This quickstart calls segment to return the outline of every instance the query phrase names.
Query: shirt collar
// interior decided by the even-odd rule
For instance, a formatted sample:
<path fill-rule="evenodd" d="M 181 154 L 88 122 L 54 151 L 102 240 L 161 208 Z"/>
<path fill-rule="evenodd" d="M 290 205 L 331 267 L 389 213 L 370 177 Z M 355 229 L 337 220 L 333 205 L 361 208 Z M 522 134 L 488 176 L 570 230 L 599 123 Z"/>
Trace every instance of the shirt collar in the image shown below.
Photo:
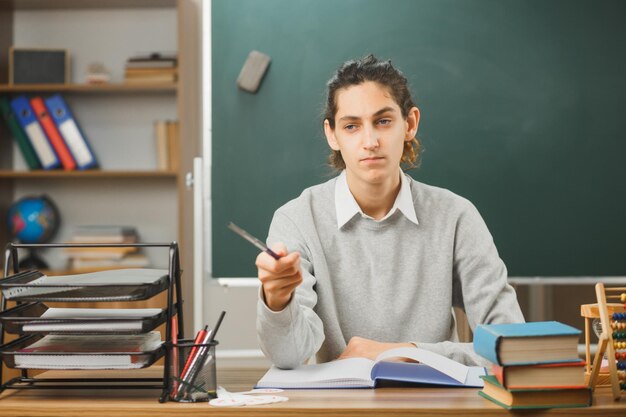
<path fill-rule="evenodd" d="M 362 211 L 349 189 L 345 169 L 337 178 L 335 185 L 335 204 L 338 230 L 342 227 L 357 214 L 370 219 L 374 219 L 363 212 Z M 404 173 L 401 173 L 401 188 L 391 209 L 383 218 L 376 221 L 382 221 L 394 214 L 399 209 L 405 217 L 412 222 L 417 225 L 419 224 L 417 219 L 409 182 Z"/>

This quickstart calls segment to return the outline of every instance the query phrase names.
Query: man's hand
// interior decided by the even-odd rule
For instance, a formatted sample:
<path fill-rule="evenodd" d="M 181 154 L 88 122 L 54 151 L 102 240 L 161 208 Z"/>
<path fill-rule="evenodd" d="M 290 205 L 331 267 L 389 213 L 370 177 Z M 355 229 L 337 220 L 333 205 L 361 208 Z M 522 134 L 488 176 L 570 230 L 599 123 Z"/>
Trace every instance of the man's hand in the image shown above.
<path fill-rule="evenodd" d="M 355 357 L 361 357 L 375 360 L 378 355 L 384 351 L 394 348 L 403 347 L 414 347 L 414 345 L 410 343 L 385 343 L 359 337 L 352 337 L 343 353 L 337 359 L 343 359 Z"/>
<path fill-rule="evenodd" d="M 265 252 L 261 252 L 256 259 L 256 265 L 258 269 L 258 277 L 261 281 L 266 305 L 273 311 L 280 311 L 284 309 L 289 302 L 296 287 L 302 283 L 302 276 L 300 270 L 300 254 L 297 252 L 288 253 L 284 245 L 279 243 L 270 248 L 281 257 L 278 261 Z"/>

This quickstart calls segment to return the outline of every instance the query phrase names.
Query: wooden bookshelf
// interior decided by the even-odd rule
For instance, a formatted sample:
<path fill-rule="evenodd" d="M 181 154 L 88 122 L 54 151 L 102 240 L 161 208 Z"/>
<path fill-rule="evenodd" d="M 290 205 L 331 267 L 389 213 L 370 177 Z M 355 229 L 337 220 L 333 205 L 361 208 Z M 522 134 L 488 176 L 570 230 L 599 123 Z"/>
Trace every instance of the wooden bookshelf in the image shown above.
<path fill-rule="evenodd" d="M 0 8 L 6 8 L 12 10 L 39 10 L 46 9 L 50 10 L 57 9 L 95 9 L 118 8 L 153 8 L 174 7 L 176 4 L 176 0 L 108 0 L 104 1 L 98 0 L 2 0 L 0 3 Z"/>
<path fill-rule="evenodd" d="M 178 86 L 174 83 L 144 83 L 140 84 L 130 83 L 109 83 L 105 84 L 36 84 L 12 85 L 4 84 L 0 85 L 0 93 L 95 93 L 148 93 L 152 92 L 157 93 L 176 93 Z"/>
<path fill-rule="evenodd" d="M 0 178 L 40 179 L 45 178 L 96 178 L 111 179 L 118 178 L 122 179 L 131 178 L 176 178 L 178 174 L 176 171 L 141 171 L 119 170 L 96 170 L 74 171 L 51 170 L 18 171 L 8 170 L 0 170 Z"/>
<path fill-rule="evenodd" d="M 201 2 L 193 0 L 0 0 L 0 96 L 64 94 L 70 97 L 68 105 L 78 110 L 77 119 L 94 148 L 102 169 L 81 171 L 45 170 L 28 171 L 24 164 L 15 163 L 16 146 L 4 122 L 0 119 L 0 244 L 4 245 L 11 237 L 6 220 L 9 206 L 20 196 L 45 192 L 58 204 L 67 231 L 75 222 L 131 224 L 150 231 L 153 240 L 164 241 L 176 240 L 180 243 L 182 267 L 188 280 L 193 276 L 192 246 L 194 230 L 192 193 L 186 188 L 185 173 L 193 171 L 193 158 L 201 152 L 200 76 Z M 46 46 L 46 33 L 74 33 L 77 29 L 70 25 L 66 28 L 62 20 L 73 14 L 82 16 L 100 14 L 103 26 L 116 27 L 115 15 L 133 16 L 134 23 L 121 29 L 132 48 L 122 54 L 115 54 L 116 49 L 125 50 L 124 45 L 107 43 L 100 32 L 84 31 L 77 35 L 61 37 L 54 41 L 69 48 L 71 58 L 75 64 L 86 54 L 81 45 L 91 45 L 106 66 L 119 69 L 125 59 L 137 53 L 156 51 L 175 51 L 178 56 L 178 82 L 126 83 L 112 71 L 113 82 L 105 84 L 80 84 L 85 65 L 74 66 L 72 84 L 8 85 L 8 50 L 12 45 Z M 155 120 L 179 120 L 179 153 L 176 170 L 158 170 L 147 161 L 153 151 L 153 143 L 147 139 Z M 165 46 L 143 42 L 141 38 L 162 35 L 161 30 L 143 16 L 154 15 L 165 20 L 165 29 L 171 29 L 172 18 L 166 21 L 162 14 L 175 18 L 175 34 L 167 30 Z M 20 18 L 32 12 L 41 20 L 48 14 L 55 17 L 25 41 Z M 182 287 L 187 317 L 192 317 L 192 285 Z M 119 198 L 126 198 L 128 210 L 118 209 L 121 205 Z M 112 149 L 119 149 L 120 158 L 116 158 Z M 190 333 L 192 322 L 188 320 L 185 326 Z M 112 126 L 109 136 L 101 133 Z M 115 210 L 107 210 L 108 204 L 115 206 Z M 145 116 L 154 110 L 154 118 Z M 153 210 L 147 210 L 146 204 L 152 204 Z M 175 37 L 175 43 L 167 43 Z M 143 216 L 144 212 L 153 216 Z"/>

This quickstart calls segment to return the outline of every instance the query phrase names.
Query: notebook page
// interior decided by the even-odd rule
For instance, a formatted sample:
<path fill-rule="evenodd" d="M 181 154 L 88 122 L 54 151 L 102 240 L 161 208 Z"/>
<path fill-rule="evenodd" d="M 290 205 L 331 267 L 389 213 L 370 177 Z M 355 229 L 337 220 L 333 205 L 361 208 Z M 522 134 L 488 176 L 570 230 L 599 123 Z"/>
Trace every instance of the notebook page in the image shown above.
<path fill-rule="evenodd" d="M 465 383 L 468 375 L 469 367 L 459 363 L 441 355 L 422 349 L 416 348 L 402 347 L 388 350 L 382 353 L 377 357 L 376 362 L 391 358 L 399 357 L 412 359 L 425 364 L 447 375 L 461 383 Z"/>
<path fill-rule="evenodd" d="M 363 387 L 374 385 L 370 379 L 371 369 L 374 362 L 368 359 L 362 358 L 350 358 L 319 364 L 309 365 L 305 365 L 289 370 L 280 369 L 273 366 L 256 385 L 260 387 L 310 388 L 314 387 L 334 387 L 357 386 Z"/>

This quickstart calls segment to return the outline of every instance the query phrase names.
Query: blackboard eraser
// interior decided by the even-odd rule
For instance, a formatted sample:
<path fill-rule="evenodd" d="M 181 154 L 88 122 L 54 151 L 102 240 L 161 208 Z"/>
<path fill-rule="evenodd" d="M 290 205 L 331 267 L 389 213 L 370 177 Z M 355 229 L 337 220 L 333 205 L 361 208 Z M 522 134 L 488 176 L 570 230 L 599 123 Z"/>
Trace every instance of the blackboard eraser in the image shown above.
<path fill-rule="evenodd" d="M 256 93 L 269 66 L 271 60 L 269 56 L 253 49 L 249 54 L 245 62 L 237 79 L 237 84 L 240 89 L 252 93 Z"/>

